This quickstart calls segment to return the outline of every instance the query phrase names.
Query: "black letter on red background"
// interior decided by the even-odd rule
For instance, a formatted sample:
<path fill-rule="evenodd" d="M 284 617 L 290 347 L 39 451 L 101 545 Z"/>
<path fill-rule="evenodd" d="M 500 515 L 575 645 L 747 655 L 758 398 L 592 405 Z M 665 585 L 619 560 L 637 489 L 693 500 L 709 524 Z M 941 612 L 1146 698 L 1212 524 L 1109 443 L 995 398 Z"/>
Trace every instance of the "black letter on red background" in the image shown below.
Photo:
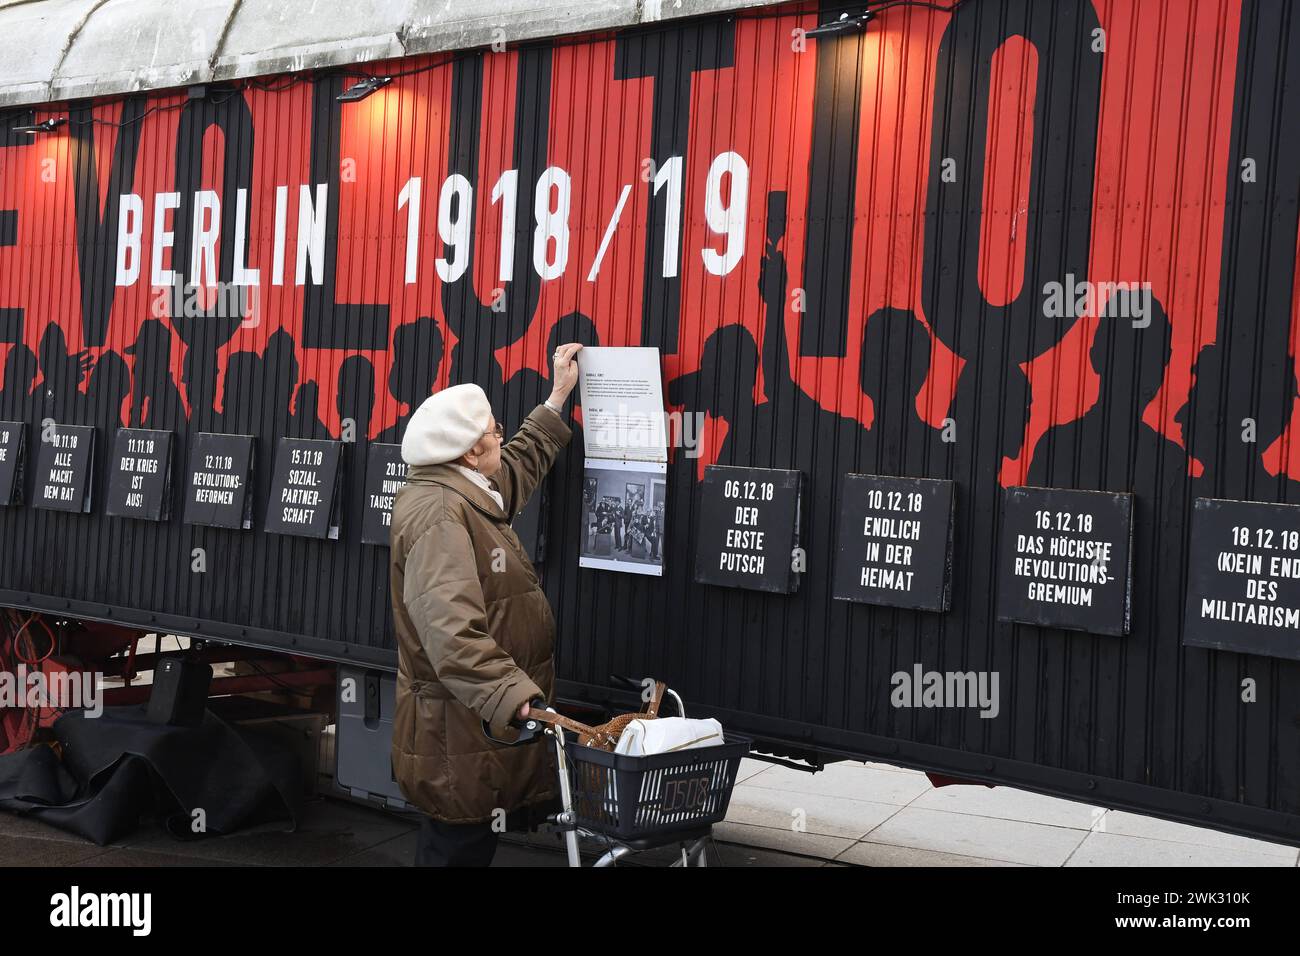
<path fill-rule="evenodd" d="M 860 103 L 865 41 L 862 33 L 815 40 L 816 63 L 812 142 L 809 169 L 804 268 L 805 307 L 800 326 L 799 349 L 800 355 L 841 357 L 846 354 L 857 169 L 860 128 Z M 843 3 L 822 2 L 818 23 L 832 22 L 843 12 Z"/>
<path fill-rule="evenodd" d="M 237 189 L 247 189 L 251 202 L 252 190 L 253 126 L 251 113 L 242 93 L 215 93 L 213 97 L 189 101 L 182 112 L 177 133 L 175 190 L 180 194 L 180 203 L 173 218 L 175 238 L 172 256 L 173 270 L 180 276 L 174 300 L 179 302 L 198 277 L 190 275 L 195 191 L 201 188 L 205 137 L 210 128 L 216 126 L 222 134 L 221 180 L 217 191 L 221 198 L 221 219 L 217 262 L 219 282 L 229 283 L 233 275 Z M 186 315 L 179 309 L 173 309 L 172 324 L 186 345 L 183 376 L 192 409 L 210 409 L 215 398 L 218 365 L 217 352 L 232 337 L 243 320 L 242 314 L 220 315 L 221 304 L 230 302 L 228 296 L 218 296 L 218 314 Z"/>
<path fill-rule="evenodd" d="M 103 345 L 106 339 L 115 292 L 120 196 L 132 191 L 139 148 L 141 121 L 145 106 L 145 96 L 139 95 L 123 100 L 104 203 L 100 205 L 100 182 L 95 149 L 96 125 L 91 104 L 79 104 L 71 110 L 69 157 L 73 178 L 77 249 L 82 311 L 83 344 L 88 347 Z"/>
<path fill-rule="evenodd" d="M 0 343 L 13 343 L 22 341 L 24 312 L 23 308 L 0 305 Z M 13 132 L 10 126 L 29 125 L 34 122 L 34 115 L 29 111 L 13 115 L 7 125 L 0 128 L 0 148 L 21 148 L 31 144 L 32 138 L 29 134 Z M 18 209 L 0 209 L 0 248 L 16 246 L 18 229 Z"/>
<path fill-rule="evenodd" d="M 735 27 L 733 20 L 714 20 L 666 31 L 657 27 L 649 32 L 622 35 L 617 39 L 614 72 L 617 80 L 653 77 L 650 156 L 657 171 L 672 156 L 684 157 L 682 203 L 687 193 L 685 181 L 693 72 L 731 68 L 734 63 Z M 669 355 L 678 351 L 681 263 L 685 241 L 678 249 L 678 275 L 666 278 L 662 275 L 663 251 L 667 213 L 666 191 L 655 197 L 652 183 L 646 185 L 648 215 L 643 304 L 642 346 L 658 346 Z M 686 230 L 682 216 L 682 240 Z"/>
<path fill-rule="evenodd" d="M 340 204 L 340 124 L 342 104 L 336 99 L 346 85 L 354 83 L 353 79 L 337 75 L 327 75 L 316 80 L 313 87 L 310 179 L 309 187 L 314 198 L 316 184 L 328 184 L 324 276 L 319 286 L 309 279 L 305 286 L 302 347 L 313 348 L 387 350 L 389 341 L 389 306 L 381 304 L 336 303 L 336 270 L 338 254 L 338 227 Z"/>
<path fill-rule="evenodd" d="M 1300 204 L 1300 62 L 1294 54 L 1300 47 L 1300 16 L 1291 4 L 1277 0 L 1247 0 L 1242 9 L 1225 199 L 1218 320 L 1214 343 L 1201 351 L 1195 367 L 1196 382 L 1182 415 L 1189 450 L 1205 468 L 1206 493 L 1212 497 L 1294 501 L 1300 485 L 1267 474 L 1260 457 L 1287 428 L 1297 393 L 1292 330 Z M 1242 162 L 1249 159 L 1256 164 L 1255 182 L 1242 181 Z M 1255 442 L 1241 441 L 1246 419 L 1255 422 Z"/>
<path fill-rule="evenodd" d="M 484 381 L 484 371 L 479 364 L 487 353 L 518 340 L 525 333 L 539 302 L 541 281 L 533 269 L 532 258 L 534 196 L 538 179 L 547 165 L 551 80 L 552 49 L 548 45 L 522 48 L 518 55 L 512 161 L 518 172 L 518 191 L 514 243 L 514 279 L 504 284 L 505 312 L 493 313 L 490 300 L 486 305 L 474 290 L 475 200 L 468 212 L 470 223 L 469 267 L 457 282 L 441 284 L 441 298 L 446 321 L 460 342 L 453 355 L 451 382 Z M 448 174 L 464 175 L 479 196 L 482 189 L 491 189 L 479 172 L 479 150 L 481 137 L 484 53 L 460 55 L 453 63 L 451 124 Z M 440 198 L 436 190 L 425 204 L 436 210 Z"/>
<path fill-rule="evenodd" d="M 1091 51 L 1091 37 L 1099 22 L 1090 0 L 1065 0 L 1045 6 L 1030 0 L 1005 0 L 998 8 L 985 2 L 957 7 L 941 41 L 937 63 L 927 205 L 923 285 L 926 316 L 940 339 L 963 358 L 976 358 L 981 340 L 998 338 L 1007 363 L 1023 362 L 1055 347 L 1076 318 L 1045 319 L 1043 285 L 1072 274 L 1080 281 L 1088 277 L 1090 232 L 1103 54 Z M 992 57 L 1003 43 L 1016 35 L 1025 38 L 1038 52 L 1028 207 L 1024 219 L 1026 259 L 1023 282 L 1016 299 L 1000 307 L 987 303 L 978 281 Z M 944 183 L 940 174 L 944 158 L 955 158 L 960 173 L 957 183 Z"/>

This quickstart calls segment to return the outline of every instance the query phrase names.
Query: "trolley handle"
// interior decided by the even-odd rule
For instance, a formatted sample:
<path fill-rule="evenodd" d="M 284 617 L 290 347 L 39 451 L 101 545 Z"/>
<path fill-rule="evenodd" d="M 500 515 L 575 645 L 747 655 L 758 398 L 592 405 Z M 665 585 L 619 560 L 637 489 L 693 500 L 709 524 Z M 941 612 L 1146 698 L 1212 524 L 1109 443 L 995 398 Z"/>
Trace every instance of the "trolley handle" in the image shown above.
<path fill-rule="evenodd" d="M 508 722 L 509 726 L 520 728 L 520 734 L 513 740 L 505 740 L 495 737 L 491 731 L 490 724 L 485 720 L 481 721 L 483 733 L 490 740 L 496 743 L 508 746 L 526 744 L 534 741 L 544 730 L 544 723 L 531 715 L 534 710 L 544 711 L 546 707 L 545 699 L 538 696 L 528 701 L 530 709 L 530 716 L 522 721 L 513 716 Z"/>

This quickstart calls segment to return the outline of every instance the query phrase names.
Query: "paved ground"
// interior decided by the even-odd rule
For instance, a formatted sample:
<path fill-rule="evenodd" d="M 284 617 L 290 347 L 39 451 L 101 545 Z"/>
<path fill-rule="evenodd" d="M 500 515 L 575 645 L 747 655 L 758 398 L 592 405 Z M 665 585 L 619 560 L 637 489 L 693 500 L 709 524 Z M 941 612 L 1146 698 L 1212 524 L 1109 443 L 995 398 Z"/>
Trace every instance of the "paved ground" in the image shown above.
<path fill-rule="evenodd" d="M 934 789 L 922 773 L 881 764 L 837 764 L 815 775 L 746 759 L 727 821 L 715 827 L 716 849 L 709 862 L 728 866 L 837 865 L 896 866 L 1163 866 L 1167 865 L 1298 866 L 1299 849 L 1116 811 L 1110 811 L 1008 788 L 957 786 Z M 408 865 L 413 855 L 415 821 L 337 798 L 312 800 L 301 828 L 291 834 L 272 826 L 195 843 L 179 843 L 158 828 L 147 827 L 111 847 L 100 847 L 40 823 L 0 812 L 0 866 L 25 865 Z M 526 839 L 511 836 L 498 852 L 496 865 L 557 866 L 565 863 L 555 836 L 540 834 Z M 673 857 L 670 850 L 638 858 L 648 865 L 662 865 Z"/>
<path fill-rule="evenodd" d="M 1236 866 L 1298 866 L 1300 849 L 1118 811 L 1112 811 L 1006 787 L 960 786 L 933 788 L 925 774 L 884 764 L 837 763 L 816 775 L 746 760 L 727 821 L 714 829 L 718 839 L 844 863 L 874 866 L 1144 866 L 1203 865 Z M 806 820 L 804 833 L 791 830 L 795 819 Z"/>

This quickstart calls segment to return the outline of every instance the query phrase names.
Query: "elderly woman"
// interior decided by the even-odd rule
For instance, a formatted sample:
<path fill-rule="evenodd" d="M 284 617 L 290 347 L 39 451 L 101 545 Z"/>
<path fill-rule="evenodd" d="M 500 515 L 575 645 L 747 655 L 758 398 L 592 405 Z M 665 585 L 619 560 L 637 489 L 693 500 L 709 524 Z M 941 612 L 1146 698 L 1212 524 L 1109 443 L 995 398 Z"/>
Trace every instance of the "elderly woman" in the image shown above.
<path fill-rule="evenodd" d="M 483 390 L 473 383 L 451 387 L 428 398 L 411 417 L 402 442 L 402 456 L 409 466 L 408 483 L 395 500 L 392 516 L 390 585 L 400 659 L 391 755 L 395 777 L 406 799 L 426 813 L 416 853 L 416 865 L 488 865 L 507 814 L 555 800 L 556 779 L 546 746 L 509 747 L 493 743 L 483 734 L 480 721 L 487 721 L 496 736 L 507 736 L 506 725 L 527 715 L 530 699 L 552 697 L 555 621 L 536 574 L 510 524 L 570 438 L 564 405 L 578 378 L 574 358 L 582 345 L 569 343 L 555 350 L 552 395 L 529 415 L 517 433 L 506 443 Z"/>

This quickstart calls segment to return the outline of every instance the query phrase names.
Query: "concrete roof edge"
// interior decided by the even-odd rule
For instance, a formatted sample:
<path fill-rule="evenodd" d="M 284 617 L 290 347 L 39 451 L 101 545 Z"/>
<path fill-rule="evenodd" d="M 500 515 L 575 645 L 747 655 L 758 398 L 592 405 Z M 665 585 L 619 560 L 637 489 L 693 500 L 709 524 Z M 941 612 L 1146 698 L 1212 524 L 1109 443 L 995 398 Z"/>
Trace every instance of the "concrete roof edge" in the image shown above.
<path fill-rule="evenodd" d="M 321 40 L 280 47 L 241 50 L 234 40 L 236 19 L 251 12 L 243 0 L 230 0 L 219 36 L 214 37 L 209 51 L 197 53 L 189 43 L 178 48 L 178 56 L 147 64 L 113 63 L 92 74 L 64 75 L 60 74 L 88 23 L 95 18 L 97 32 L 113 28 L 99 18 L 112 15 L 115 0 L 90 0 L 61 43 L 61 50 L 50 74 L 0 78 L 0 109 L 173 88 L 197 83 L 225 81 L 290 72 L 341 67 L 406 56 L 486 46 L 503 37 L 508 44 L 559 36 L 606 31 L 683 18 L 774 6 L 791 0 L 560 0 L 505 0 L 489 13 L 453 9 L 452 4 L 432 14 L 419 2 L 393 3 L 392 8 L 402 12 L 390 22 L 368 22 L 364 36 L 353 36 L 356 27 L 325 18 L 320 25 Z M 45 0 L 0 4 L 0 62 L 5 60 L 5 42 L 18 42 L 30 32 L 14 35 L 5 29 L 7 20 Z M 162 8 L 173 0 L 130 0 L 134 4 L 153 2 Z M 329 39 L 331 33 L 340 33 L 344 39 Z"/>

